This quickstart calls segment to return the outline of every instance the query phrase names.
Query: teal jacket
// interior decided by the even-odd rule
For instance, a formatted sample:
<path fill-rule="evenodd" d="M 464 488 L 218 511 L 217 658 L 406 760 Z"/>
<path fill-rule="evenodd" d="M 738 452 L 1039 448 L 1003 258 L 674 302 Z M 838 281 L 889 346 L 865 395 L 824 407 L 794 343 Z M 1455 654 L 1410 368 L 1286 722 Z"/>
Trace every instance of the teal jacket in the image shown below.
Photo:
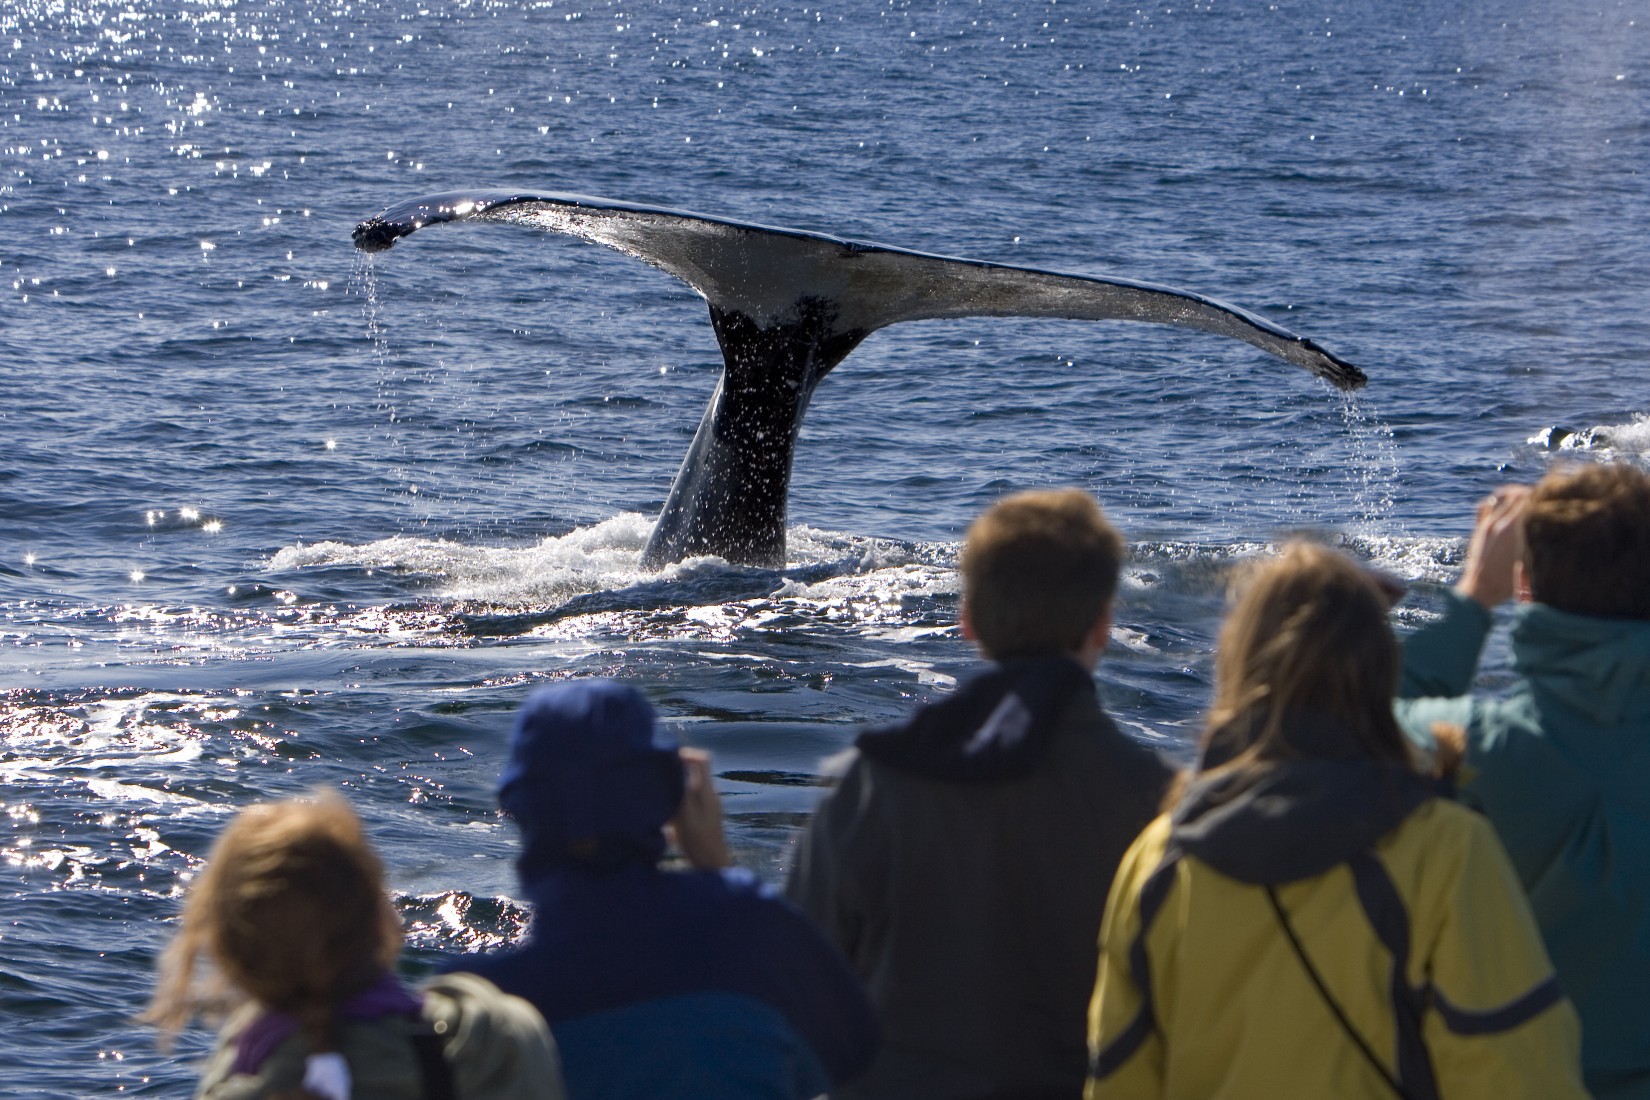
<path fill-rule="evenodd" d="M 1588 1087 L 1601 1100 L 1650 1100 L 1650 622 L 1578 616 L 1536 603 L 1517 607 L 1511 638 L 1515 680 L 1505 697 L 1467 696 L 1492 619 L 1479 604 L 1452 591 L 1447 594 L 1444 616 L 1407 639 L 1398 715 L 1416 741 L 1429 745 L 1433 722 L 1452 722 L 1468 731 L 1461 799 L 1492 821 L 1526 890 L 1561 984 L 1583 1020 L 1583 1066 Z"/>

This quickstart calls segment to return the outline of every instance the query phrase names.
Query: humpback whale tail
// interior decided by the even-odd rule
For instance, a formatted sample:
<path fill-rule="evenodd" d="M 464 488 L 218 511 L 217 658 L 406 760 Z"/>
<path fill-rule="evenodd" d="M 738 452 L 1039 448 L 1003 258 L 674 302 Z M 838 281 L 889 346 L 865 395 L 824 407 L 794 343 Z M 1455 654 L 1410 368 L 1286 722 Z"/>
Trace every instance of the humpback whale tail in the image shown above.
<path fill-rule="evenodd" d="M 1311 341 L 1240 308 L 1173 288 L 1123 279 L 1075 275 L 923 253 L 668 209 L 576 195 L 479 191 L 443 193 L 402 202 L 357 225 L 353 241 L 362 251 L 381 251 L 425 226 L 468 220 L 524 224 L 601 243 L 659 268 L 686 282 L 705 298 L 726 365 L 643 555 L 642 566 L 653 569 L 696 554 L 715 554 L 737 563 L 776 567 L 784 563 L 786 506 L 792 456 L 801 421 L 817 383 L 870 333 L 901 321 L 982 316 L 1012 316 L 1157 322 L 1239 339 L 1347 390 L 1364 385 L 1365 373 Z"/>

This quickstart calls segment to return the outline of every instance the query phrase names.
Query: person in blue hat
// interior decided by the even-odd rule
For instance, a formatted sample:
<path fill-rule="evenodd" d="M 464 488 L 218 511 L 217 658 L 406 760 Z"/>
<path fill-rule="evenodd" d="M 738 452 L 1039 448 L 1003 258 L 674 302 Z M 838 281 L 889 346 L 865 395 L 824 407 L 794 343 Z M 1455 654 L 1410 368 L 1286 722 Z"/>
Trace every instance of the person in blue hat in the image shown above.
<path fill-rule="evenodd" d="M 549 1023 L 560 1051 L 570 1100 L 626 1100 L 643 1097 L 808 1098 L 839 1086 L 865 1070 L 876 1048 L 877 1032 L 872 1007 L 846 960 L 798 910 L 729 862 L 708 754 L 680 746 L 656 724 L 652 705 L 634 688 L 609 680 L 582 680 L 539 689 L 520 708 L 499 790 L 500 805 L 522 830 L 518 874 L 534 915 L 526 941 L 510 950 L 468 957 L 458 965 L 535 1004 Z M 669 832 L 690 867 L 684 871 L 660 868 Z"/>

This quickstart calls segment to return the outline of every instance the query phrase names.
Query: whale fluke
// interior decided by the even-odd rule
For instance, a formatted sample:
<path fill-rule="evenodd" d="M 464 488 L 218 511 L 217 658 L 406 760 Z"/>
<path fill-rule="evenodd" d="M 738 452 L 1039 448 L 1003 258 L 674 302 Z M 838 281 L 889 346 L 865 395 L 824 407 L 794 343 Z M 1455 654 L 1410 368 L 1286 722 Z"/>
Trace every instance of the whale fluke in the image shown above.
<path fill-rule="evenodd" d="M 656 568 L 692 555 L 715 554 L 738 564 L 782 566 L 789 476 L 796 435 L 816 384 L 870 333 L 900 321 L 988 316 L 1140 321 L 1173 325 L 1240 339 L 1347 390 L 1366 383 L 1365 373 L 1309 340 L 1250 312 L 1196 294 L 1133 280 L 1068 274 L 930 254 L 669 209 L 577 195 L 478 191 L 442 193 L 398 203 L 355 227 L 355 246 L 373 253 L 426 226 L 470 220 L 519 223 L 603 244 L 660 268 L 688 284 L 705 298 L 726 365 L 642 558 L 644 567 Z"/>

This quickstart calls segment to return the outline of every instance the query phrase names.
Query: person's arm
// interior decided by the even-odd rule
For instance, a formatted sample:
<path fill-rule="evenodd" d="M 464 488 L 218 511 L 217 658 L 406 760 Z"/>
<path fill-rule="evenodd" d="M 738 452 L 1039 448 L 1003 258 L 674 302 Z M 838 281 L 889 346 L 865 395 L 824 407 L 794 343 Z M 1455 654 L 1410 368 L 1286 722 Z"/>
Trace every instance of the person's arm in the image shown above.
<path fill-rule="evenodd" d="M 1085 1100 L 1160 1097 L 1163 1091 L 1167 1052 L 1164 1039 L 1154 1014 L 1151 992 L 1140 987 L 1130 959 L 1138 939 L 1145 934 L 1141 924 L 1141 894 L 1161 863 L 1163 849 L 1170 827 L 1167 817 L 1159 817 L 1139 836 L 1121 861 L 1109 894 L 1100 935 L 1100 962 L 1089 1014 L 1090 1073 L 1084 1091 Z"/>
<path fill-rule="evenodd" d="M 1452 852 L 1436 852 L 1441 859 L 1455 858 L 1448 880 L 1418 920 L 1416 943 L 1430 953 L 1412 960 L 1411 978 L 1431 985 L 1431 1007 L 1423 1019 L 1423 1032 L 1442 1096 L 1465 1098 L 1541 1097 L 1553 1100 L 1582 1100 L 1587 1096 L 1580 1070 L 1580 1028 L 1574 1009 L 1562 994 L 1522 888 L 1489 822 L 1473 815 Z"/>
<path fill-rule="evenodd" d="M 1528 486 L 1508 485 L 1499 488 L 1478 505 L 1476 521 L 1462 575 L 1456 586 L 1458 592 L 1489 610 L 1513 597 L 1517 588 L 1517 575 L 1523 558 L 1525 514 L 1531 490 Z"/>
<path fill-rule="evenodd" d="M 1452 698 L 1468 694 L 1492 625 L 1491 614 L 1479 603 L 1452 590 L 1445 593 L 1442 617 L 1424 625 L 1403 640 L 1403 656 L 1398 696 L 1400 700 L 1432 698 Z"/>
<path fill-rule="evenodd" d="M 748 908 L 737 926 L 743 965 L 748 966 L 752 985 L 739 987 L 778 1009 L 813 1055 L 832 1088 L 839 1087 L 861 1076 L 869 1068 L 881 1038 L 874 1008 L 860 980 L 844 956 L 803 913 L 766 886 L 759 893 L 747 897 Z"/>
<path fill-rule="evenodd" d="M 1523 521 L 1529 490 L 1522 486 L 1505 486 L 1480 503 L 1461 578 L 1452 592 L 1446 594 L 1443 618 L 1420 628 L 1405 641 L 1399 698 L 1457 697 L 1468 692 L 1492 623 L 1491 610 L 1513 596 L 1523 549 Z"/>
<path fill-rule="evenodd" d="M 881 897 L 878 881 L 882 869 L 874 857 L 885 848 L 875 836 L 865 835 L 889 826 L 875 822 L 870 778 L 864 759 L 856 759 L 833 789 L 823 797 L 795 849 L 795 861 L 785 885 L 785 897 L 811 919 L 849 960 L 856 963 L 863 944 L 863 929 L 867 900 Z"/>

